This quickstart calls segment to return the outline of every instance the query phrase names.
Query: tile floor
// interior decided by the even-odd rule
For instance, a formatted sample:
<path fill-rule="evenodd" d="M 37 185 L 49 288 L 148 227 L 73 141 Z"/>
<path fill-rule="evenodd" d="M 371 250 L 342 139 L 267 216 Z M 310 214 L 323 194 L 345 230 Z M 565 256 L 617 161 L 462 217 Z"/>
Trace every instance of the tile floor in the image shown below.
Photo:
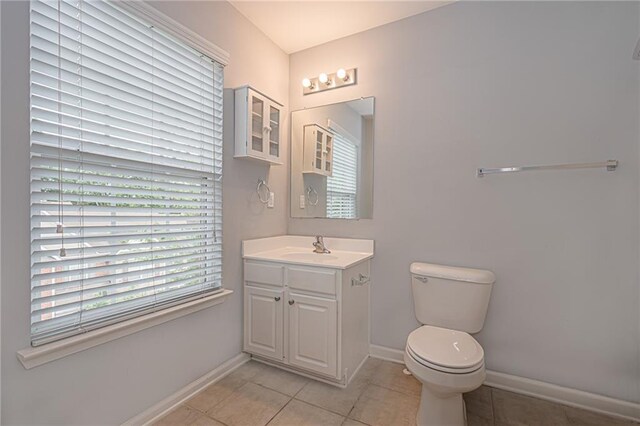
<path fill-rule="evenodd" d="M 253 361 L 249 362 L 193 397 L 158 421 L 153 426 L 265 426 L 334 426 L 393 426 L 414 425 L 421 387 L 418 381 L 402 373 L 403 365 L 370 358 L 349 386 L 345 390 Z M 636 423 L 615 419 L 525 396 L 483 386 L 477 390 L 465 395 L 469 426 L 517 426 L 521 425 L 566 426 L 574 425 L 595 426 L 640 425 Z"/>

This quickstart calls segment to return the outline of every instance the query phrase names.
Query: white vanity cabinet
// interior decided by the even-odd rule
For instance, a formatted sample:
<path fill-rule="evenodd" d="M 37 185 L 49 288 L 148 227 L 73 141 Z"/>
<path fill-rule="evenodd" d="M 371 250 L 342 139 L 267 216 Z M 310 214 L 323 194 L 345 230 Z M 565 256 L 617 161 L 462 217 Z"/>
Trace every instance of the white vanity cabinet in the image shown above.
<path fill-rule="evenodd" d="M 332 132 L 316 124 L 304 125 L 304 130 L 303 165 L 302 172 L 317 174 L 325 176 L 332 176 L 333 168 L 333 136 Z"/>
<path fill-rule="evenodd" d="M 281 157 L 283 106 L 267 96 L 248 86 L 235 89 L 235 158 L 248 158 L 263 161 L 274 164 L 282 164 Z"/>
<path fill-rule="evenodd" d="M 370 261 L 366 259 L 345 269 L 244 259 L 244 350 L 252 355 L 276 365 L 345 386 L 369 354 L 369 288 Z"/>

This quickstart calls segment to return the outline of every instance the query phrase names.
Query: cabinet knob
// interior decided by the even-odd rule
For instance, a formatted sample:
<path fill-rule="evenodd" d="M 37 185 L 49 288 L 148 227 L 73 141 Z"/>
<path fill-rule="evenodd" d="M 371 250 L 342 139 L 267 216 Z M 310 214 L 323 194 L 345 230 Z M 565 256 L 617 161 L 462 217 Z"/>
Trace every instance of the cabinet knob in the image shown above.
<path fill-rule="evenodd" d="M 289 300 L 289 305 L 292 305 L 296 302 L 294 300 Z"/>
<path fill-rule="evenodd" d="M 274 297 L 275 302 L 276 301 L 280 301 L 281 298 L 279 297 Z"/>

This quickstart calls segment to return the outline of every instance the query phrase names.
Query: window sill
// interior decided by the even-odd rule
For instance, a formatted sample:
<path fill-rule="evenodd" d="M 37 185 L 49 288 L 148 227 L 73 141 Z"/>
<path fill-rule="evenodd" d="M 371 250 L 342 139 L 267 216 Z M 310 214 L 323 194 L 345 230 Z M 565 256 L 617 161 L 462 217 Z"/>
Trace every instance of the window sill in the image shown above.
<path fill-rule="evenodd" d="M 36 347 L 30 347 L 17 352 L 17 356 L 25 369 L 30 369 L 41 365 L 108 342 L 166 322 L 222 303 L 232 294 L 233 290 L 223 289 L 222 291 L 207 297 L 172 307 L 136 318 L 61 340 Z"/>

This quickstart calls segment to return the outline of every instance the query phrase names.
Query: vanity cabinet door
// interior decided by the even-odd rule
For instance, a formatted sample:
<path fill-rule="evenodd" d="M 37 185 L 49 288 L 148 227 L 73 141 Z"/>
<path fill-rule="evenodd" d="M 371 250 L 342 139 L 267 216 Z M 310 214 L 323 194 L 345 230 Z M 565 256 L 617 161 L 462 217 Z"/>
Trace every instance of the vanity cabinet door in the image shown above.
<path fill-rule="evenodd" d="M 290 292 L 287 300 L 289 311 L 288 319 L 289 339 L 289 364 L 334 377 L 337 377 L 337 301 L 328 299 L 308 296 Z"/>
<path fill-rule="evenodd" d="M 245 296 L 244 347 L 245 351 L 278 360 L 283 360 L 283 337 L 284 329 L 283 318 L 284 292 L 280 290 L 274 290 L 245 286 Z"/>

